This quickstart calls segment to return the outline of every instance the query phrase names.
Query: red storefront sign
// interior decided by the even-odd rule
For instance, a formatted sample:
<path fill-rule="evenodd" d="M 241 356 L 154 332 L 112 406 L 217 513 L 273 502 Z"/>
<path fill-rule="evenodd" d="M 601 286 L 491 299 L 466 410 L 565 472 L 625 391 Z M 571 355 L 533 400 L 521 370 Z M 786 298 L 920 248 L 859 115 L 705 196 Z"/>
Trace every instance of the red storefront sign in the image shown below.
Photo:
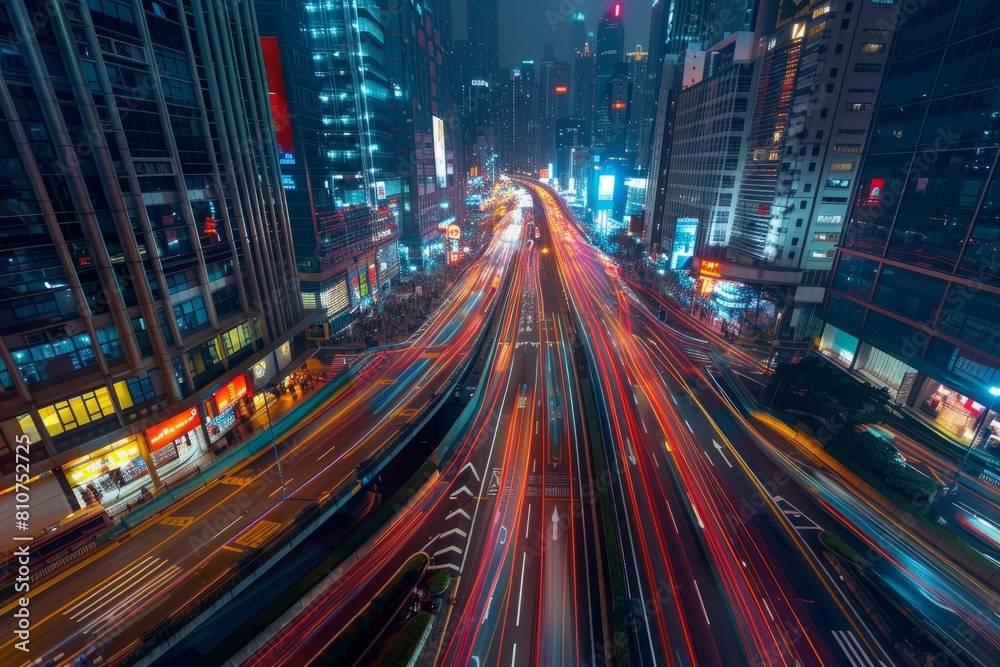
<path fill-rule="evenodd" d="M 218 412 L 221 413 L 238 400 L 248 394 L 248 387 L 245 374 L 240 374 L 214 393 L 213 396 Z"/>
<path fill-rule="evenodd" d="M 196 407 L 192 407 L 187 411 L 179 414 L 145 431 L 146 437 L 150 447 L 151 451 L 155 451 L 186 434 L 201 424 L 200 416 Z"/>

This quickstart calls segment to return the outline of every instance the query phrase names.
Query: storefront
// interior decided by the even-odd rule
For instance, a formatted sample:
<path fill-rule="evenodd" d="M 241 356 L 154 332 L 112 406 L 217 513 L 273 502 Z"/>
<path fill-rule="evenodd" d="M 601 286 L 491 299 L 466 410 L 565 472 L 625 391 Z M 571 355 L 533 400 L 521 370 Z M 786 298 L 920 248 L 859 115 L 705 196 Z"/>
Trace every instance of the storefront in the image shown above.
<path fill-rule="evenodd" d="M 173 462 L 186 460 L 189 456 L 206 449 L 206 445 L 202 431 L 199 427 L 201 423 L 201 418 L 197 408 L 193 407 L 188 410 L 177 415 L 145 431 L 150 450 L 150 457 L 157 470 Z"/>
<path fill-rule="evenodd" d="M 112 501 L 118 497 L 120 488 L 129 483 L 148 476 L 149 472 L 145 463 L 141 456 L 138 436 L 134 435 L 91 453 L 64 466 L 63 470 L 82 507 Z"/>
<path fill-rule="evenodd" d="M 250 417 L 254 410 L 250 406 L 253 395 L 252 386 L 248 381 L 246 373 L 241 373 L 218 389 L 204 405 L 208 419 L 206 424 L 210 443 L 213 448 L 218 448 L 220 439 L 226 437 L 229 444 L 234 443 L 234 436 L 230 435 L 241 421 Z"/>
<path fill-rule="evenodd" d="M 859 340 L 834 326 L 825 324 L 819 346 L 819 352 L 846 368 L 851 369 L 859 344 Z"/>
<path fill-rule="evenodd" d="M 921 413 L 932 421 L 941 429 L 951 434 L 959 441 L 966 444 L 971 442 L 984 415 L 985 406 L 933 380 L 928 380 L 925 384 L 918 403 Z M 991 416 L 991 422 L 996 418 L 995 414 Z"/>

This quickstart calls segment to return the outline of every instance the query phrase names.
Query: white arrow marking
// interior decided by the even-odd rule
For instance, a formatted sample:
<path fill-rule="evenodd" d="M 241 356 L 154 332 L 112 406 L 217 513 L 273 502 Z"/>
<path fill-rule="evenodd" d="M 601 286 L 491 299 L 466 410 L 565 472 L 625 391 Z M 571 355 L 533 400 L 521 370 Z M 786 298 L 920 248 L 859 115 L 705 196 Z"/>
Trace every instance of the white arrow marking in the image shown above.
<path fill-rule="evenodd" d="M 713 439 L 713 443 L 715 447 L 718 451 L 720 455 L 731 469 L 733 466 L 726 456 L 723 450 L 723 446 L 719 443 Z"/>
<path fill-rule="evenodd" d="M 463 491 L 471 497 L 473 497 L 473 493 L 469 490 L 467 486 L 463 486 L 451 494 L 451 498 L 453 499 L 457 498 Z"/>
<path fill-rule="evenodd" d="M 439 539 L 444 538 L 448 536 L 453 534 L 457 534 L 461 537 L 467 537 L 467 532 L 463 531 L 456 527 L 440 535 Z"/>
<path fill-rule="evenodd" d="M 442 554 L 450 552 L 454 552 L 458 554 L 462 554 L 462 550 L 458 547 L 453 545 L 447 547 L 434 553 L 433 556 L 437 557 Z"/>
<path fill-rule="evenodd" d="M 469 462 L 461 469 L 460 473 L 465 471 L 466 469 L 470 469 L 476 480 L 476 481 L 480 481 L 478 474 L 475 469 L 471 462 Z"/>
<path fill-rule="evenodd" d="M 446 521 L 452 519 L 454 516 L 459 515 L 463 516 L 466 520 L 471 519 L 470 515 L 461 509 L 456 509 L 449 513 L 446 517 Z"/>
<path fill-rule="evenodd" d="M 558 526 L 559 518 L 558 511 L 554 508 L 552 518 L 552 525 L 553 541 L 558 541 Z"/>

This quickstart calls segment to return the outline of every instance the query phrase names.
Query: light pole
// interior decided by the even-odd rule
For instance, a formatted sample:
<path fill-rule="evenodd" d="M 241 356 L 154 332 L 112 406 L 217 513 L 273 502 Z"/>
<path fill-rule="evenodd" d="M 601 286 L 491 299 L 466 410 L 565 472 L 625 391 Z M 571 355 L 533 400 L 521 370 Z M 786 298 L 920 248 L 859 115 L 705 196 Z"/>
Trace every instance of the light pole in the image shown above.
<path fill-rule="evenodd" d="M 961 473 L 972 451 L 983 432 L 989 427 L 990 414 L 993 410 L 993 406 L 996 399 L 1000 394 L 1000 387 L 990 387 L 988 390 L 991 395 L 991 399 L 984 418 L 983 422 L 974 434 L 962 460 L 957 468 L 951 484 L 949 494 L 953 494 L 957 492 L 957 484 Z"/>
<path fill-rule="evenodd" d="M 775 342 L 780 324 L 782 313 L 778 313 L 776 317 L 774 329 L 773 329 L 769 347 L 769 351 L 767 361 L 768 374 L 772 373 L 774 369 L 774 365 L 772 363 L 772 359 L 774 350 Z"/>
<path fill-rule="evenodd" d="M 279 453 L 273 431 L 273 426 L 269 409 L 269 403 L 265 394 L 265 410 L 268 423 L 268 429 L 270 438 L 276 461 L 282 493 L 282 501 L 286 500 L 286 488 L 283 478 L 283 474 L 281 466 Z M 275 386 L 269 382 L 265 389 L 269 395 Z"/>

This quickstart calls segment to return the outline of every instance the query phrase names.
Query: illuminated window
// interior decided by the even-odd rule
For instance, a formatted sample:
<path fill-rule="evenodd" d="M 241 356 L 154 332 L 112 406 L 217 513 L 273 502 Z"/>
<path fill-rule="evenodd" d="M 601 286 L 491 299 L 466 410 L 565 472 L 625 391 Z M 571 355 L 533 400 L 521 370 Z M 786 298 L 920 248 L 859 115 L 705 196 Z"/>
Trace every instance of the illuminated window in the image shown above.
<path fill-rule="evenodd" d="M 850 102 L 845 105 L 845 110 L 848 111 L 858 112 L 865 111 L 871 111 L 873 106 L 872 103 L 852 103 Z"/>
<path fill-rule="evenodd" d="M 826 14 L 830 12 L 830 5 L 828 4 L 814 10 L 812 14 L 812 18 L 815 19 Z"/>
<path fill-rule="evenodd" d="M 840 236 L 840 232 L 817 232 L 813 234 L 813 242 L 832 242 L 834 243 L 839 242 Z"/>
<path fill-rule="evenodd" d="M 132 378 L 114 383 L 113 387 L 121 409 L 130 409 L 133 405 L 140 404 L 153 400 L 156 396 L 148 373 L 141 376 Z"/>
<path fill-rule="evenodd" d="M 863 43 L 860 48 L 860 54 L 879 54 L 884 52 L 885 48 L 885 43 Z"/>
<path fill-rule="evenodd" d="M 226 356 L 230 357 L 251 344 L 250 330 L 248 325 L 244 323 L 222 334 L 222 338 Z"/>
<path fill-rule="evenodd" d="M 813 259 L 825 259 L 834 258 L 836 251 L 831 249 L 832 250 L 813 250 L 811 254 Z"/>
<path fill-rule="evenodd" d="M 114 409 L 108 389 L 104 386 L 97 389 L 39 409 L 39 414 L 46 429 L 51 436 L 55 436 L 115 415 Z"/>
<path fill-rule="evenodd" d="M 836 171 L 840 172 L 849 171 L 854 171 L 855 162 L 833 162 L 830 167 L 830 171 Z"/>

